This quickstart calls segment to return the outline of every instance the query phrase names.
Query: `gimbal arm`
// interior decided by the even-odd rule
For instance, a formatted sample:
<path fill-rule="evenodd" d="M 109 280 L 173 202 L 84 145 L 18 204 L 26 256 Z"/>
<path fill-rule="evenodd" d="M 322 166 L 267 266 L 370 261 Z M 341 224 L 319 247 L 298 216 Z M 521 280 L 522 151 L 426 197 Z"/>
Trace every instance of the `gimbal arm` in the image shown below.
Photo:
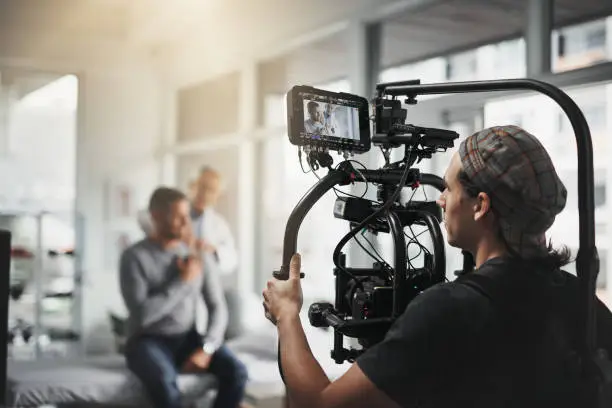
<path fill-rule="evenodd" d="M 277 279 L 286 281 L 289 277 L 289 268 L 291 257 L 297 252 L 297 241 L 299 229 L 304 218 L 316 202 L 328 191 L 337 185 L 342 185 L 350 182 L 350 174 L 342 170 L 330 170 L 328 174 L 320 179 L 304 196 L 295 207 L 289 217 L 286 225 L 283 246 L 283 259 L 280 271 L 274 271 L 273 276 Z"/>

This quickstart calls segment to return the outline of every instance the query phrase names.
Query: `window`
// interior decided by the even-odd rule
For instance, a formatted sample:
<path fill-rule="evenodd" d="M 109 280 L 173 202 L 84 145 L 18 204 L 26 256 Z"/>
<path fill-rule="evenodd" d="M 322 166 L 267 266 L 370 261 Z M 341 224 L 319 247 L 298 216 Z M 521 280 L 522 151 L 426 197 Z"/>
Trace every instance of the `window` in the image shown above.
<path fill-rule="evenodd" d="M 570 123 L 565 113 L 561 112 L 560 112 L 557 117 L 557 128 L 558 132 L 562 133 L 569 129 L 570 125 Z"/>
<path fill-rule="evenodd" d="M 607 38 L 606 19 L 600 19 L 572 26 L 564 27 L 553 32 L 553 71 L 558 72 L 582 68 L 605 61 L 609 59 L 606 48 Z"/>
<path fill-rule="evenodd" d="M 526 76 L 526 47 L 524 38 L 514 39 L 515 40 L 504 41 L 494 45 L 481 47 L 479 50 L 479 65 L 478 79 L 514 78 Z M 485 50 L 489 47 L 493 48 L 489 56 Z M 489 60 L 494 62 L 490 64 Z"/>
<path fill-rule="evenodd" d="M 592 131 L 606 128 L 606 110 L 604 105 L 597 105 L 583 108 L 583 112 L 589 126 Z"/>
<path fill-rule="evenodd" d="M 594 30 L 588 31 L 586 35 L 586 48 L 589 50 L 594 49 L 598 49 L 606 46 L 606 27 L 604 26 L 602 27 L 598 27 Z"/>
<path fill-rule="evenodd" d="M 602 101 L 602 105 L 582 107 L 581 109 L 583 113 L 591 131 L 595 131 L 603 129 L 606 129 L 607 123 L 605 101 Z M 559 132 L 572 132 L 571 124 L 564 112 L 560 112 L 557 119 L 558 129 Z"/>
<path fill-rule="evenodd" d="M 594 174 L 594 200 L 595 208 L 605 207 L 606 203 L 606 194 L 607 180 L 605 170 L 596 168 Z M 568 192 L 567 201 L 568 205 L 573 207 L 577 205 L 578 195 L 577 189 L 578 179 L 577 171 L 567 170 L 559 172 Z"/>
<path fill-rule="evenodd" d="M 471 50 L 469 51 L 449 56 L 447 60 L 446 73 L 447 79 L 452 81 L 469 80 L 476 79 L 478 72 L 478 67 L 477 50 Z"/>
<path fill-rule="evenodd" d="M 446 66 L 446 58 L 439 57 L 419 62 L 387 68 L 381 71 L 379 78 L 379 82 L 390 82 L 414 79 L 419 79 L 423 83 L 430 83 L 443 82 L 447 79 Z M 424 95 L 419 97 L 419 100 L 425 100 L 439 97 L 442 95 Z"/>
<path fill-rule="evenodd" d="M 594 190 L 594 202 L 595 208 L 604 207 L 606 204 L 606 181 L 599 181 L 599 183 L 596 179 Z"/>
<path fill-rule="evenodd" d="M 603 249 L 598 246 L 598 254 L 600 262 L 599 272 L 597 280 L 597 289 L 607 289 L 608 258 L 608 251 L 605 249 Z M 574 248 L 571 250 L 572 254 L 572 262 L 562 268 L 564 270 L 574 275 L 577 275 L 577 272 L 575 259 L 578 252 L 578 248 Z"/>

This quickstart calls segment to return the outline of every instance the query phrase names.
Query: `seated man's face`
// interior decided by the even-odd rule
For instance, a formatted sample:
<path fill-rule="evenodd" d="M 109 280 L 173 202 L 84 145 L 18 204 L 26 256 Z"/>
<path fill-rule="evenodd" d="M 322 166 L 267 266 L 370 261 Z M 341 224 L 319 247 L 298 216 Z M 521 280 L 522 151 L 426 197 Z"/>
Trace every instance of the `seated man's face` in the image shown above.
<path fill-rule="evenodd" d="M 171 204 L 167 212 L 153 213 L 152 215 L 155 225 L 155 230 L 162 238 L 169 239 L 182 239 L 189 231 L 191 227 L 191 223 L 189 203 L 187 200 L 178 200 Z"/>
<path fill-rule="evenodd" d="M 211 172 L 205 172 L 199 178 L 193 205 L 199 210 L 202 210 L 207 207 L 216 205 L 218 201 L 221 191 L 221 180 L 217 175 Z"/>
<path fill-rule="evenodd" d="M 315 122 L 317 122 L 321 120 L 321 111 L 320 107 L 312 107 L 309 111 L 309 115 L 311 120 Z"/>

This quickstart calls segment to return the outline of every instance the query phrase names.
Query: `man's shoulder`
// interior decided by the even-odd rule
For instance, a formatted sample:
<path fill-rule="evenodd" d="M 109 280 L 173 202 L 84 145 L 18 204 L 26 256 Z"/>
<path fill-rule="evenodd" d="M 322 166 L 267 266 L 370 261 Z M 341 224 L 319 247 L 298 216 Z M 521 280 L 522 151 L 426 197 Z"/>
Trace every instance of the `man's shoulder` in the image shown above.
<path fill-rule="evenodd" d="M 471 285 L 465 285 L 461 280 L 457 279 L 458 280 L 437 284 L 422 292 L 414 301 L 425 304 L 436 303 L 440 309 L 445 307 L 453 308 L 463 305 L 467 305 L 471 303 L 481 303 L 487 299 L 484 296 L 476 290 Z"/>
<path fill-rule="evenodd" d="M 473 288 L 456 281 L 435 285 L 424 291 L 409 303 L 399 322 L 400 330 L 414 330 L 419 327 L 448 332 L 456 329 L 461 330 L 468 321 L 470 326 L 485 324 L 491 317 L 492 310 L 488 299 Z"/>
<path fill-rule="evenodd" d="M 143 253 L 147 253 L 151 251 L 151 244 L 149 239 L 145 238 L 132 244 L 123 250 L 122 254 L 122 258 L 129 258 L 138 257 Z"/>

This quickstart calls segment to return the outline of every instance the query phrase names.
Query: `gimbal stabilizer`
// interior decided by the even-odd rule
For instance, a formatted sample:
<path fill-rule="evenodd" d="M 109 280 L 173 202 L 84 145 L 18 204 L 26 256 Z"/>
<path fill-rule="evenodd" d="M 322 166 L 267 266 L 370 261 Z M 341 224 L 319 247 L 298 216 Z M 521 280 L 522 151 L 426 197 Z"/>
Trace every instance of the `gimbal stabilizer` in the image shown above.
<path fill-rule="evenodd" d="M 578 173 L 579 249 L 576 261 L 577 274 L 580 282 L 580 313 L 583 317 L 581 331 L 583 335 L 578 352 L 581 357 L 585 395 L 589 400 L 589 407 L 612 408 L 612 364 L 604 351 L 597 349 L 595 315 L 596 293 L 596 282 L 599 271 L 599 260 L 595 243 L 593 149 L 589 127 L 582 112 L 573 100 L 562 90 L 550 84 L 530 79 L 513 79 L 509 80 L 481 81 L 437 84 L 383 84 L 376 87 L 380 97 L 383 90 L 386 95 L 397 96 L 406 96 L 408 101 L 415 101 L 418 95 L 524 90 L 539 92 L 553 99 L 563 110 L 569 119 L 575 134 L 578 151 Z M 273 275 L 279 279 L 287 279 L 290 260 L 297 249 L 297 237 L 301 223 L 308 211 L 321 195 L 336 185 L 348 182 L 345 172 L 335 172 L 328 175 L 313 187 L 291 213 L 285 231 L 282 267 Z M 401 265 L 401 255 L 396 254 L 396 265 Z"/>

